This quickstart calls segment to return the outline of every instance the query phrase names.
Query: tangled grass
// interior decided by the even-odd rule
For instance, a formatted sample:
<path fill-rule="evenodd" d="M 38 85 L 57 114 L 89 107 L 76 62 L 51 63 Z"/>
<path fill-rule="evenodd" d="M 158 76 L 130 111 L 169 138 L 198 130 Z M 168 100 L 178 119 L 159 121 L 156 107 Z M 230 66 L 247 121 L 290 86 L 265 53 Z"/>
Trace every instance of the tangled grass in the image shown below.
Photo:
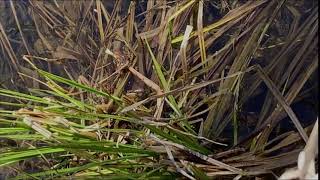
<path fill-rule="evenodd" d="M 0 78 L 0 142 L 1 146 L 0 168 L 2 177 L 10 179 L 201 179 L 279 178 L 285 169 L 295 165 L 299 155 L 298 170 L 289 172 L 292 176 L 300 178 L 316 174 L 306 162 L 311 158 L 316 162 L 317 148 L 311 148 L 318 144 L 314 131 L 309 138 L 312 128 L 317 126 L 314 109 L 311 120 L 304 120 L 292 106 L 313 98 L 317 93 L 318 45 L 318 10 L 316 1 L 259 0 L 255 1 L 201 1 L 196 0 L 162 1 L 135 1 L 117 0 L 112 2 L 99 0 L 83 1 L 30 1 L 4 1 L 0 3 L 4 16 L 0 19 L 1 71 L 5 75 Z M 318 106 L 318 100 L 311 105 Z M 285 173 L 281 178 L 290 177 Z"/>

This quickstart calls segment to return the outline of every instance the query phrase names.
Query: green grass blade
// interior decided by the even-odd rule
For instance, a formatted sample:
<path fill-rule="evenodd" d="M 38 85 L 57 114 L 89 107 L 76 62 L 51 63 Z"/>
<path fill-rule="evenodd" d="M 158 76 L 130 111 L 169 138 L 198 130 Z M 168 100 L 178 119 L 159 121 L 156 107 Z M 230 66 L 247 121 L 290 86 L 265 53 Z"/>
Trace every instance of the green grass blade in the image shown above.
<path fill-rule="evenodd" d="M 193 150 L 200 152 L 204 154 L 206 154 L 210 153 L 210 151 L 203 147 L 197 144 L 194 143 L 196 142 L 187 141 L 185 140 L 191 137 L 187 137 L 184 135 L 179 135 L 179 137 L 183 139 L 180 139 L 178 138 L 171 134 L 167 133 L 166 133 L 162 130 L 154 126 L 148 125 L 146 125 L 150 130 L 162 137 L 175 143 L 184 145 L 185 146 Z M 176 131 L 174 134 L 177 135 Z"/>
<path fill-rule="evenodd" d="M 147 39 L 145 39 L 146 44 L 149 52 L 151 56 L 156 73 L 166 93 L 167 92 L 170 90 L 168 83 L 165 78 L 164 74 L 161 69 L 161 66 L 156 59 L 156 58 L 153 53 L 148 43 Z M 169 95 L 168 98 L 170 103 L 169 105 L 176 111 L 179 116 L 183 115 L 182 114 L 175 99 L 172 95 Z"/>
<path fill-rule="evenodd" d="M 3 135 L 8 134 L 12 134 L 25 133 L 30 131 L 29 129 L 18 127 L 12 127 L 8 128 L 0 128 L 0 136 Z"/>
<path fill-rule="evenodd" d="M 85 165 L 75 167 L 67 168 L 56 169 L 44 171 L 42 172 L 34 173 L 27 175 L 20 175 L 12 179 L 25 179 L 30 176 L 37 177 L 42 177 L 40 178 L 48 177 L 55 178 L 53 177 L 58 177 L 70 174 L 73 174 L 82 171 L 94 168 L 95 167 L 99 167 L 104 166 L 109 164 L 120 163 L 124 161 L 137 159 L 139 158 L 148 157 L 145 155 L 137 155 L 133 156 L 127 156 L 110 160 L 108 160 L 101 162 L 92 162 Z"/>
<path fill-rule="evenodd" d="M 100 91 L 93 88 L 87 86 L 74 81 L 67 79 L 64 78 L 47 72 L 42 70 L 38 69 L 38 72 L 45 77 L 47 77 L 49 79 L 62 83 L 69 85 L 69 86 L 78 88 L 84 90 L 88 92 L 94 93 L 94 94 L 109 98 L 109 99 L 113 99 L 116 102 L 121 102 L 121 99 L 117 97 L 111 95 L 105 92 Z"/>
<path fill-rule="evenodd" d="M 13 91 L 4 89 L 0 89 L 0 95 L 4 96 L 9 97 L 25 100 L 39 103 L 46 104 L 54 104 L 54 103 L 49 101 L 46 99 L 35 96 L 30 95 L 26 94 Z"/>
<path fill-rule="evenodd" d="M 43 148 L 31 149 L 16 151 L 18 152 L 8 152 L 2 153 L 1 157 L 0 158 L 0 167 L 6 165 L 23 160 L 34 157 L 38 157 L 38 156 L 46 154 L 63 152 L 66 151 L 62 148 L 52 147 L 45 147 Z"/>
<path fill-rule="evenodd" d="M 57 147 L 71 149 L 80 149 L 96 151 L 101 152 L 105 152 L 113 154 L 121 153 L 136 154 L 145 154 L 153 156 L 154 156 L 158 155 L 155 152 L 141 149 L 133 146 L 132 144 L 131 147 L 129 145 L 125 146 L 125 145 L 118 144 L 119 147 L 109 147 L 102 145 L 104 144 L 100 145 L 89 143 L 85 144 L 85 143 L 80 144 L 76 142 L 69 142 L 57 146 Z"/>

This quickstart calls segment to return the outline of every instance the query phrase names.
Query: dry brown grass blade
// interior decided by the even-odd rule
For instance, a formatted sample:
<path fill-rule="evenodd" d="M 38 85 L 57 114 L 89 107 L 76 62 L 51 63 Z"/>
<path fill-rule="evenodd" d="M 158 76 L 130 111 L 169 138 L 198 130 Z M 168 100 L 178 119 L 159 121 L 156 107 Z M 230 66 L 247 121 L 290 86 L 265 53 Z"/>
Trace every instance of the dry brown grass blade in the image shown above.
<path fill-rule="evenodd" d="M 101 42 L 102 42 L 105 36 L 104 31 L 103 25 L 102 22 L 102 15 L 101 11 L 102 13 L 101 6 L 101 2 L 100 0 L 96 0 L 96 8 L 97 6 L 96 12 L 97 10 L 98 25 L 100 36 L 100 38 Z"/>
<path fill-rule="evenodd" d="M 253 1 L 255 2 L 250 1 L 235 9 L 234 9 L 228 13 L 225 17 L 217 22 L 210 25 L 204 28 L 203 27 L 203 32 L 207 32 L 220 27 L 231 21 L 235 20 L 238 18 L 242 17 L 254 9 L 267 2 L 268 1 L 262 0 L 258 0 L 260 1 Z M 182 41 L 182 36 L 179 36 L 171 41 L 172 44 Z M 192 33 L 190 37 L 191 38 L 198 34 L 196 33 Z"/>
<path fill-rule="evenodd" d="M 149 87 L 156 91 L 158 95 L 162 94 L 163 91 L 162 90 L 159 86 L 149 79 L 137 71 L 132 67 L 128 67 L 129 71 L 134 75 L 137 77 L 142 81 Z"/>
<path fill-rule="evenodd" d="M 27 83 L 25 83 L 27 87 L 38 88 L 39 90 L 40 86 L 40 85 L 38 81 L 39 77 L 39 74 L 33 70 L 20 65 L 19 68 L 20 70 L 19 75 L 22 76 L 28 75 L 32 77 L 32 83 L 31 83 L 27 81 L 25 82 Z"/>
<path fill-rule="evenodd" d="M 294 7 L 289 5 L 286 5 L 286 9 L 287 7 L 288 9 L 292 14 L 294 16 L 291 31 L 290 29 L 289 36 L 287 37 L 292 38 L 293 35 L 297 33 L 296 32 L 298 29 L 299 25 L 299 21 L 301 17 L 301 15 L 299 11 Z"/>
<path fill-rule="evenodd" d="M 206 62 L 206 52 L 204 36 L 203 31 L 203 1 L 199 1 L 198 3 L 199 5 L 198 9 L 197 24 L 197 31 L 199 43 L 201 57 L 201 61 L 204 68 L 206 67 L 205 60 Z"/>
<path fill-rule="evenodd" d="M 282 96 L 280 92 L 274 84 L 268 77 L 260 66 L 256 66 L 258 67 L 257 69 L 260 76 L 268 87 L 269 89 L 278 101 L 279 103 L 288 114 L 289 118 L 290 117 L 304 141 L 306 142 L 308 141 L 308 137 L 306 133 L 300 123 L 297 117 L 291 108 L 286 101 L 286 99 Z"/>
<path fill-rule="evenodd" d="M 81 59 L 84 59 L 82 55 L 81 53 L 80 55 L 80 53 L 70 49 L 60 46 L 59 45 L 53 53 L 52 51 L 52 55 L 54 58 L 61 59 L 68 59 L 81 61 Z"/>
<path fill-rule="evenodd" d="M 12 16 L 4 20 L 0 17 L 0 51 L 0 58 L 12 66 L 16 63 L 22 75 L 34 81 L 25 81 L 22 87 L 18 83 L 19 91 L 30 86 L 42 89 L 50 86 L 39 80 L 38 74 L 20 62 L 19 58 L 26 49 L 37 54 L 22 56 L 30 59 L 38 68 L 69 79 L 96 90 L 117 96 L 121 102 L 114 101 L 90 92 L 81 90 L 76 87 L 63 86 L 60 91 L 75 99 L 77 109 L 62 98 L 37 89 L 30 89 L 30 93 L 41 97 L 54 96 L 54 100 L 64 102 L 57 105 L 42 108 L 55 112 L 69 108 L 62 123 L 57 128 L 62 131 L 69 128 L 68 121 L 82 128 L 74 130 L 82 137 L 89 137 L 98 144 L 100 140 L 109 143 L 132 145 L 158 153 L 158 158 L 144 158 L 130 161 L 135 167 L 127 169 L 116 163 L 110 171 L 119 169 L 116 175 L 132 176 L 132 178 L 153 178 L 167 173 L 178 178 L 201 179 L 213 178 L 232 179 L 276 176 L 286 167 L 294 165 L 298 155 L 304 144 L 303 137 L 311 131 L 310 125 L 303 130 L 295 114 L 300 117 L 299 111 L 293 112 L 290 106 L 306 103 L 317 88 L 314 82 L 318 66 L 317 57 L 318 16 L 314 1 L 259 0 L 255 1 L 223 0 L 218 1 L 190 0 L 170 1 L 166 0 L 134 1 L 121 0 L 111 1 L 94 0 L 86 1 L 71 0 L 67 1 L 38 1 L 31 0 L 23 2 L 0 2 L 0 15 L 4 6 Z M 73 168 L 66 168 L 53 160 L 47 167 L 58 167 L 52 176 L 59 175 L 61 169 L 65 172 L 76 167 L 84 167 L 97 161 L 112 160 L 118 157 L 127 158 L 123 153 L 111 154 L 85 150 L 75 155 L 85 162 L 76 162 L 70 159 Z M 28 121 L 38 135 L 53 138 L 61 132 L 51 134 L 44 132 L 47 128 L 51 131 L 59 122 L 46 120 L 48 127 L 37 121 L 36 126 Z M 108 170 L 102 170 L 98 167 L 64 175 L 60 178 L 67 178 L 70 174 L 91 176 L 94 172 L 98 176 Z M 12 122 L 1 119 L 9 115 L 1 106 L 11 104 L 2 101 L 0 96 L 0 125 Z M 282 127 L 288 113 L 299 132 Z M 31 110 L 30 102 L 18 101 L 30 110 L 29 115 L 41 117 L 45 115 Z M 252 132 L 246 143 L 240 142 L 241 148 L 234 148 L 226 145 L 231 145 Z M 253 106 L 259 110 L 251 110 L 251 103 L 257 100 Z M 5 67 L 0 60 L 0 72 Z M 1 88 L 8 78 L 3 81 L 0 76 Z M 304 126 L 306 119 L 298 118 Z M 260 96 L 265 97 L 265 92 L 268 96 L 260 102 Z M 0 94 L 8 92 L 0 88 Z M 148 137 L 152 130 L 157 136 L 151 133 L 152 139 Z M 34 146 L 38 140 L 30 140 Z M 106 50 L 112 51 L 115 55 L 110 55 Z M 259 84 L 267 85 L 267 90 Z M 311 102 L 313 107 L 319 102 Z M 4 136 L 0 127 L 0 136 Z M 33 138 L 30 132 L 27 138 Z M 14 133 L 12 137 L 21 136 Z M 20 173 L 26 169 L 18 169 Z M 57 82 L 52 85 L 60 86 Z M 36 110 L 40 108 L 36 103 Z M 87 105 L 87 109 L 80 108 Z M 88 154 L 94 153 L 95 157 Z M 255 139 L 252 135 L 258 135 Z"/>
<path fill-rule="evenodd" d="M 282 91 L 289 89 L 292 83 L 297 77 L 299 71 L 301 71 L 305 65 L 306 61 L 307 60 L 309 55 L 314 49 L 317 43 L 317 41 L 312 41 L 315 37 L 317 32 L 316 30 L 318 26 L 317 23 L 311 30 L 311 31 L 307 38 L 305 39 L 303 44 L 295 56 L 292 60 L 287 59 L 290 60 L 290 65 L 286 68 L 285 63 L 281 64 L 279 62 L 278 69 L 274 74 L 270 77 L 275 80 L 280 78 L 280 82 L 276 82 L 279 88 L 280 87 L 284 87 Z M 264 120 L 267 113 L 272 108 L 272 100 L 270 93 L 262 109 L 262 111 L 258 124 L 258 126 L 260 126 L 262 121 Z M 293 102 L 291 101 L 296 97 L 292 95 L 291 100 L 287 101 L 289 102 Z M 280 73 L 284 70 L 282 69 L 285 69 L 284 73 Z M 296 89 L 297 93 L 299 92 L 299 89 Z M 287 82 L 287 87 L 285 84 L 286 80 Z"/>
<path fill-rule="evenodd" d="M 89 5 L 85 7 L 85 13 L 83 19 L 79 25 L 78 29 L 77 27 L 76 39 L 75 41 L 77 42 L 82 31 L 82 29 L 84 25 L 85 21 L 89 14 L 91 8 L 94 2 L 94 0 L 91 0 Z"/>
<path fill-rule="evenodd" d="M 183 76 L 183 81 L 187 81 L 188 75 L 189 74 L 188 69 L 188 61 L 186 55 L 186 51 L 188 43 L 188 40 L 193 27 L 189 25 L 187 25 L 185 32 L 183 41 L 181 44 L 180 49 L 172 63 L 171 72 L 169 77 L 168 84 L 171 84 L 172 81 L 175 82 L 175 80 L 174 78 L 176 74 L 178 69 L 179 69 L 180 65 L 182 65 Z M 179 60 L 180 57 L 180 62 Z"/>
<path fill-rule="evenodd" d="M 192 180 L 197 180 L 194 178 L 185 171 L 179 167 L 175 160 L 174 159 L 174 158 L 169 147 L 163 143 L 163 145 L 164 145 L 169 159 L 175 166 L 177 171 L 186 177 Z"/>
<path fill-rule="evenodd" d="M 187 46 L 189 37 L 193 27 L 188 25 L 185 31 L 184 38 L 181 44 L 180 51 L 180 53 L 179 53 L 182 64 L 183 74 L 184 72 L 185 77 L 184 77 L 186 81 L 188 78 L 188 69 L 187 52 Z"/>
<path fill-rule="evenodd" d="M 315 60 L 319 57 L 316 57 L 306 70 L 302 73 L 301 74 L 295 82 L 295 84 L 293 85 L 285 96 L 285 99 L 289 105 L 290 104 L 293 102 L 294 98 L 295 99 L 305 83 L 316 69 L 318 66 L 318 62 Z M 260 129 L 262 129 L 269 125 L 268 127 L 263 134 L 257 145 L 258 148 L 259 146 L 259 144 L 264 144 L 274 126 L 283 118 L 283 115 L 281 115 L 282 110 L 277 109 L 275 110 L 274 110 L 265 122 L 261 125 Z"/>
<path fill-rule="evenodd" d="M 180 88 L 175 89 L 161 94 L 162 95 L 157 95 L 151 96 L 130 106 L 127 107 L 121 111 L 122 113 L 130 111 L 137 108 L 137 107 L 154 99 L 156 99 L 162 97 L 163 97 L 177 93 L 187 91 L 191 91 L 199 89 L 207 86 L 211 84 L 217 83 L 221 81 L 229 78 L 233 78 L 247 72 L 253 71 L 252 70 L 255 68 L 251 67 L 253 68 L 248 68 L 246 71 L 242 72 L 238 72 L 228 76 L 221 78 L 212 80 L 207 82 L 199 83 Z M 215 98 L 215 96 L 221 95 L 221 93 L 226 93 L 223 91 L 221 91 L 216 94 L 213 94 Z"/>
<path fill-rule="evenodd" d="M 269 75 L 274 69 L 277 66 L 280 59 L 283 60 L 287 56 L 290 51 L 294 51 L 294 49 L 297 45 L 297 41 L 304 36 L 306 32 L 310 32 L 308 30 L 318 18 L 317 10 L 319 9 L 315 8 L 305 21 L 304 23 L 300 25 L 300 27 L 295 35 L 292 35 L 292 38 L 288 39 L 288 40 L 284 47 L 282 47 L 280 51 L 277 54 L 271 61 L 264 69 L 267 74 Z M 248 100 L 248 99 L 258 87 L 262 80 L 259 77 L 258 79 L 256 74 L 251 79 L 254 81 L 250 83 L 250 85 L 249 89 L 245 92 L 241 98 L 240 103 L 243 103 Z"/>
<path fill-rule="evenodd" d="M 19 70 L 19 63 L 15 54 L 13 50 L 10 42 L 5 32 L 5 30 L 1 22 L 0 23 L 0 39 L 4 48 L 5 49 L 7 53 L 10 58 L 11 61 L 14 68 L 18 73 Z"/>
<path fill-rule="evenodd" d="M 36 13 L 32 12 L 32 15 L 36 30 L 42 42 L 46 47 L 48 50 L 53 51 L 54 49 L 52 46 L 42 33 L 41 33 L 38 23 L 39 18 L 35 16 L 35 14 Z"/>
<path fill-rule="evenodd" d="M 154 12 L 152 10 L 153 7 L 155 2 L 154 0 L 151 0 L 147 2 L 147 11 L 148 13 L 146 15 L 146 19 L 145 17 L 146 21 L 145 30 L 150 30 L 152 28 L 153 20 Z"/>
<path fill-rule="evenodd" d="M 105 18 L 107 23 L 111 23 L 110 22 L 111 15 L 108 13 L 103 4 L 101 4 L 101 7 L 104 17 Z"/>
<path fill-rule="evenodd" d="M 172 146 L 178 148 L 182 150 L 184 150 L 201 159 L 208 162 L 209 163 L 217 166 L 221 168 L 226 169 L 230 171 L 238 174 L 242 174 L 244 172 L 241 169 L 233 167 L 220 161 L 218 161 L 205 155 L 199 153 L 189 149 L 186 147 L 182 145 L 174 143 L 168 141 L 160 140 L 159 138 L 152 134 L 150 134 L 150 137 L 155 140 L 164 144 Z"/>
<path fill-rule="evenodd" d="M 300 137 L 299 133 L 292 131 L 291 131 L 281 135 L 284 135 L 284 138 L 278 143 L 269 149 L 265 150 L 261 155 L 266 156 L 271 153 L 276 151 L 282 148 L 287 147 L 291 145 L 294 146 L 295 143 L 297 143 L 302 140 L 301 135 Z M 270 146 L 270 144 L 274 143 L 274 142 L 279 140 L 279 136 L 276 138 L 275 138 L 267 143 L 265 146 L 265 147 Z M 305 130 L 306 132 L 310 133 L 310 131 L 312 127 L 308 126 L 310 127 L 306 127 Z"/>
<path fill-rule="evenodd" d="M 273 111 L 269 117 L 262 125 L 249 135 L 245 138 L 238 144 L 241 144 L 251 138 L 255 136 L 266 128 L 268 129 L 264 131 L 263 138 L 262 138 L 258 141 L 260 141 L 257 145 L 256 147 L 260 148 L 264 148 L 258 145 L 259 144 L 265 144 L 271 131 L 273 127 L 286 115 L 281 113 L 283 111 L 280 109 L 276 109 L 278 110 Z M 292 87 L 290 91 L 286 94 L 285 100 L 290 104 L 292 103 L 294 99 L 300 91 L 303 86 L 307 80 L 308 80 L 312 73 L 316 70 L 318 66 L 318 62 L 315 60 L 319 57 L 317 56 L 313 62 L 309 66 L 305 72 L 304 71 L 305 74 L 301 76 L 300 77 L 295 83 L 296 85 Z"/>
<path fill-rule="evenodd" d="M 129 16 L 127 20 L 126 35 L 126 41 L 130 44 L 132 43 L 134 34 L 134 28 L 135 18 L 136 2 L 132 1 L 131 0 L 130 5 L 128 10 L 128 14 Z"/>
<path fill-rule="evenodd" d="M 286 153 L 281 154 L 276 156 L 270 157 L 260 158 L 262 159 L 257 160 L 257 162 L 261 162 L 264 164 L 256 166 L 247 168 L 247 172 L 248 171 L 252 172 L 262 170 L 260 169 L 267 170 L 273 170 L 279 168 L 284 167 L 291 164 L 295 163 L 301 149 L 300 148 L 296 148 L 296 149 Z"/>
<path fill-rule="evenodd" d="M 29 47 L 28 49 L 28 44 L 27 44 L 22 30 L 20 24 L 19 19 L 18 19 L 16 11 L 14 6 L 13 1 L 10 1 L 10 4 L 15 20 L 20 33 L 23 43 L 28 53 L 28 55 L 32 55 L 30 53 Z"/>
<path fill-rule="evenodd" d="M 158 54 L 157 53 L 156 58 L 159 62 L 159 64 L 163 64 L 163 60 L 165 59 L 167 51 L 169 51 L 171 46 L 170 42 L 168 42 L 169 29 L 168 26 L 170 25 L 165 22 L 169 19 L 169 18 L 172 13 L 173 13 L 173 9 L 172 9 L 168 11 L 160 26 L 164 27 L 160 30 L 158 37 L 158 46 L 157 50 Z M 153 79 L 155 78 L 150 78 Z"/>
<path fill-rule="evenodd" d="M 298 52 L 294 58 L 291 62 L 290 66 L 287 67 L 287 71 L 284 73 L 280 82 L 280 84 L 284 84 L 286 80 L 284 79 L 289 78 L 288 84 L 291 85 L 298 76 L 299 78 L 299 73 L 304 67 L 309 62 L 305 60 L 311 59 L 309 57 L 315 50 L 317 46 L 318 42 L 316 34 L 319 31 L 315 31 L 318 29 L 318 25 L 317 23 L 311 31 L 310 34 L 301 48 L 300 48 Z"/>
<path fill-rule="evenodd" d="M 245 69 L 249 64 L 251 60 L 251 57 L 255 51 L 259 46 L 261 41 L 261 37 L 264 36 L 265 32 L 266 32 L 265 28 L 268 28 L 267 14 L 269 14 L 271 8 L 273 8 L 276 4 L 277 6 L 277 2 L 273 1 L 268 4 L 268 6 L 261 10 L 261 15 L 256 18 L 254 23 L 250 25 L 255 27 L 254 28 L 249 38 L 244 41 L 244 45 L 238 45 L 236 52 L 238 54 L 229 71 L 231 73 Z M 227 122 L 220 124 L 225 114 L 229 111 L 229 107 L 231 102 L 231 96 L 222 96 L 219 103 L 217 104 L 217 108 L 211 110 L 205 122 L 205 126 L 204 133 L 207 137 L 212 135 L 217 136 L 219 135 L 219 129 L 221 133 L 221 130 L 225 127 Z M 229 89 L 233 91 L 235 83 L 238 81 L 241 81 L 241 77 L 237 78 L 230 79 L 225 81 L 221 87 L 225 89 L 225 88 Z"/>

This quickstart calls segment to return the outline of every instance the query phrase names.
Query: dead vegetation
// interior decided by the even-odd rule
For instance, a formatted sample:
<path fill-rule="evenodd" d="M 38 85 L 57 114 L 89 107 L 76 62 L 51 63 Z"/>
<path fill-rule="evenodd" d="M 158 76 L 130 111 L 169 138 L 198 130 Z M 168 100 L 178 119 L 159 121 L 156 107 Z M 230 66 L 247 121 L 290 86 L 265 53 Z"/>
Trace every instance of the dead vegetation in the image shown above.
<path fill-rule="evenodd" d="M 222 179 L 257 178 L 277 178 L 289 167 L 295 166 L 299 155 L 305 146 L 318 114 L 317 109 L 313 109 L 309 115 L 299 115 L 299 110 L 293 110 L 295 103 L 308 107 L 307 101 L 311 98 L 311 106 L 319 106 L 314 97 L 318 92 L 316 72 L 318 68 L 318 1 L 272 0 L 244 1 L 232 0 L 203 1 L 193 0 L 168 1 L 164 0 L 134 1 L 119 0 L 111 1 L 92 0 L 84 1 L 30 1 L 0 1 L 0 69 L 2 73 L 0 95 L 3 110 L 0 109 L 0 129 L 1 149 L 0 165 L 11 170 L 9 176 L 19 178 L 63 178 L 67 176 L 86 179 L 109 176 L 114 178 L 131 179 L 144 178 L 149 179 L 172 178 L 205 179 L 217 177 Z"/>

